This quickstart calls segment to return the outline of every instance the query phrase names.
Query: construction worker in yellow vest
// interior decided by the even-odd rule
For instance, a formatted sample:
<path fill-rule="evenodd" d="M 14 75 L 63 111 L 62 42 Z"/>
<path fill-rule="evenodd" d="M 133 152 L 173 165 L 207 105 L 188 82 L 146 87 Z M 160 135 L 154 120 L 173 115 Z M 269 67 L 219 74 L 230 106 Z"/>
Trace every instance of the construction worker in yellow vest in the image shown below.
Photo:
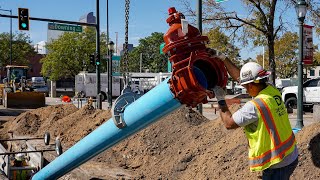
<path fill-rule="evenodd" d="M 239 80 L 241 85 L 245 87 L 249 95 L 255 97 L 233 114 L 229 110 L 225 101 L 225 91 L 220 87 L 216 86 L 213 90 L 216 96 L 219 106 L 221 119 L 227 129 L 234 129 L 240 127 L 244 127 L 245 133 L 249 143 L 249 165 L 251 171 L 263 171 L 262 180 L 288 180 L 296 167 L 298 163 L 298 151 L 294 134 L 293 134 L 286 109 L 280 93 L 276 88 L 267 83 L 270 72 L 265 71 L 262 66 L 254 62 L 249 62 L 244 65 L 241 70 L 232 63 L 229 58 L 222 54 L 216 55 L 214 51 L 209 50 L 209 53 L 214 54 L 222 61 L 231 77 L 235 80 Z"/>
<path fill-rule="evenodd" d="M 26 180 L 30 178 L 28 178 L 28 174 L 27 170 L 14 170 L 13 173 L 13 180 Z M 21 153 L 15 155 L 14 165 L 12 166 L 17 167 L 21 167 L 25 166 L 25 155 Z"/>

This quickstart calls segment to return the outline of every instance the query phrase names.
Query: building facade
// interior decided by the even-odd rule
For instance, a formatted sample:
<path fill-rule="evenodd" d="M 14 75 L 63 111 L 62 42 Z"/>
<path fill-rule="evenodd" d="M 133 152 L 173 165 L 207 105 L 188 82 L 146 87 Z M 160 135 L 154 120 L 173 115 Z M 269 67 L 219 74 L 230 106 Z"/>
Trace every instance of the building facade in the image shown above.
<path fill-rule="evenodd" d="M 307 69 L 307 78 L 310 79 L 318 77 L 320 77 L 320 66 L 314 66 L 316 67 L 311 67 L 313 68 L 309 67 Z"/>

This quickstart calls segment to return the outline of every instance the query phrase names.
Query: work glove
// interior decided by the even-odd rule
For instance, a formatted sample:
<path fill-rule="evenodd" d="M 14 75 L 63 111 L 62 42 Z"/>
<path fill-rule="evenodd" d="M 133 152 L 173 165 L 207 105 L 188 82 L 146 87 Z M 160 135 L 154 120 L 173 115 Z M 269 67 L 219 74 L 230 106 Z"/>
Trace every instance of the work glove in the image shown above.
<path fill-rule="evenodd" d="M 223 89 L 219 86 L 215 86 L 213 89 L 215 96 L 218 102 L 220 101 L 224 101 L 225 99 L 226 93 L 224 89 Z"/>
<path fill-rule="evenodd" d="M 217 55 L 217 51 L 214 49 L 210 48 L 206 48 L 207 53 L 212 57 L 213 57 Z"/>
<path fill-rule="evenodd" d="M 225 54 L 219 52 L 217 57 L 222 61 L 224 62 L 227 58 L 227 56 L 225 56 Z"/>
<path fill-rule="evenodd" d="M 226 60 L 227 56 L 221 52 L 218 51 L 214 49 L 208 48 L 206 50 L 208 54 L 212 57 L 216 57 L 222 61 L 224 62 Z"/>

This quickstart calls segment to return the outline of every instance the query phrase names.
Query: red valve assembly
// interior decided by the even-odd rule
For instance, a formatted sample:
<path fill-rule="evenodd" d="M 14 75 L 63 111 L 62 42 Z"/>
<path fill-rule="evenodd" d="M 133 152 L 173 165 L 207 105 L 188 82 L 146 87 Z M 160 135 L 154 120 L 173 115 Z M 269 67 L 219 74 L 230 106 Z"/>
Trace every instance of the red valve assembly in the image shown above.
<path fill-rule="evenodd" d="M 206 50 L 206 45 L 209 41 L 208 36 L 202 36 L 197 28 L 188 24 L 184 19 L 184 15 L 176 10 L 174 7 L 168 9 L 169 15 L 168 19 L 166 20 L 170 27 L 166 34 L 164 36 L 165 45 L 163 49 L 163 52 L 169 55 L 169 59 L 172 64 L 172 76 L 169 81 L 171 90 L 179 101 L 183 104 L 193 107 L 200 103 L 207 103 L 207 97 L 212 98 L 215 96 L 212 90 L 215 86 L 226 87 L 228 77 L 223 62 L 214 57 L 211 57 Z"/>

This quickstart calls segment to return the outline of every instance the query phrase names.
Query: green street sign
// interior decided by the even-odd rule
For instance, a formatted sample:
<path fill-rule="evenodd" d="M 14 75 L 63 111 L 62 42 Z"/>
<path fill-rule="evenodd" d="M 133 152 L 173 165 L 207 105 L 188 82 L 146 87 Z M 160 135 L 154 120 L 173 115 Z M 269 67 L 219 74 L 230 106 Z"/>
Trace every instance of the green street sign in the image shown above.
<path fill-rule="evenodd" d="M 224 2 L 229 0 L 215 0 L 216 3 L 219 3 Z"/>
<path fill-rule="evenodd" d="M 48 23 L 48 29 L 51 30 L 65 31 L 74 32 L 82 32 L 82 26 L 71 25 L 65 24 L 52 23 Z"/>

